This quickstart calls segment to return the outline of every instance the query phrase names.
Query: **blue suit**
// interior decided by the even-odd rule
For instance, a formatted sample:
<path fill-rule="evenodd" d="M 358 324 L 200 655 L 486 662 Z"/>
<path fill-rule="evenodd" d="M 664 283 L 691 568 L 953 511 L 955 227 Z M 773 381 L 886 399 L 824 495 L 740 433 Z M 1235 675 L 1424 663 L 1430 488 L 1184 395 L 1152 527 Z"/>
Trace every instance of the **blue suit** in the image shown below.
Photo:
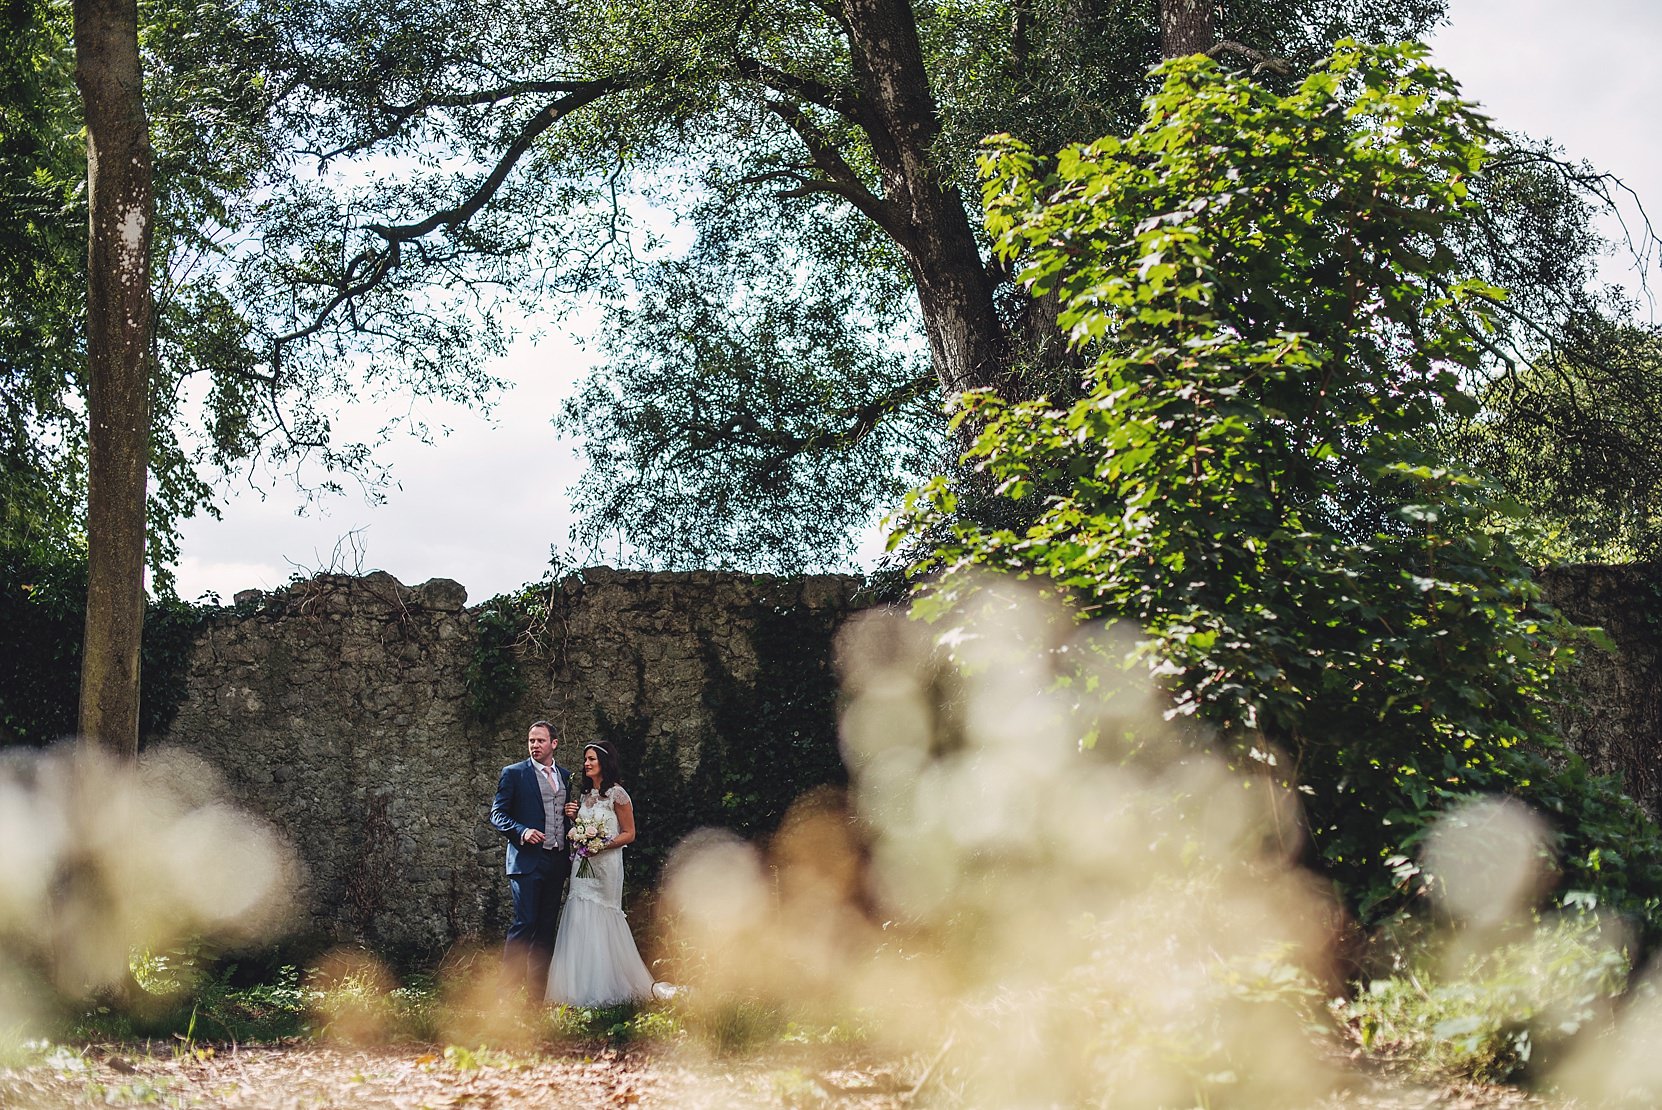
<path fill-rule="evenodd" d="M 534 997 L 541 997 L 551 956 L 561 893 L 570 867 L 564 834 L 568 825 L 562 811 L 553 830 L 545 830 L 545 813 L 539 777 L 541 772 L 533 760 L 527 759 L 503 768 L 491 809 L 490 822 L 507 840 L 505 867 L 513 897 L 513 919 L 505 942 L 505 962 L 513 975 L 522 972 Z M 548 832 L 552 848 L 523 842 L 524 833 L 531 828 Z M 555 764 L 554 771 L 570 797 L 570 773 Z"/>

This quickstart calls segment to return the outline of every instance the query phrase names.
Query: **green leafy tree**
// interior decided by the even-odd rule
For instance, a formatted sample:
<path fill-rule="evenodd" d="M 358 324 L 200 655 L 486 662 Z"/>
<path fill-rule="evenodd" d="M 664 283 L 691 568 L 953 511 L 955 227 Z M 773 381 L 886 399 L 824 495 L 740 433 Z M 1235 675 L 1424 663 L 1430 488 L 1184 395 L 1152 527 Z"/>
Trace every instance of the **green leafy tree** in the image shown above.
<path fill-rule="evenodd" d="M 941 398 L 978 385 L 1027 396 L 1033 374 L 1055 376 L 1069 357 L 1054 328 L 1054 306 L 1020 296 L 972 217 L 975 146 L 988 131 L 1010 131 L 1045 149 L 1132 124 L 1150 66 L 1165 53 L 1201 49 L 1293 70 L 1322 56 L 1341 29 L 1380 39 L 1421 33 L 1442 13 L 1440 0 L 1303 0 L 1195 5 L 1185 0 L 915 4 L 904 0 L 789 0 L 761 5 L 662 0 L 633 4 L 447 1 L 423 6 L 326 2 L 270 5 L 250 17 L 283 126 L 325 168 L 364 163 L 387 169 L 369 181 L 293 184 L 279 200 L 244 277 L 270 311 L 258 324 L 285 369 L 356 349 L 387 363 L 432 356 L 458 365 L 499 323 L 488 305 L 477 335 L 421 328 L 431 297 L 498 287 L 538 298 L 573 290 L 615 314 L 602 339 L 607 362 L 563 416 L 564 427 L 584 433 L 593 469 L 577 493 L 584 540 L 597 547 L 619 533 L 659 563 L 826 564 L 846 552 L 851 527 L 875 516 L 944 446 Z M 694 239 L 661 244 L 638 212 L 652 203 Z M 421 152 L 422 165 L 400 167 L 386 157 Z"/>
<path fill-rule="evenodd" d="M 1558 820 L 1568 889 L 1594 889 L 1626 909 L 1650 915 L 1662 890 L 1662 848 L 1636 806 L 1596 783 L 1559 747 L 1545 712 L 1551 677 L 1568 656 L 1571 629 L 1544 604 L 1518 551 L 1489 526 L 1502 507 L 1483 482 L 1435 452 L 1425 432 L 1447 412 L 1475 410 L 1460 382 L 1481 367 L 1475 321 L 1487 319 L 1504 294 L 1461 272 L 1455 230 L 1475 215 L 1470 187 L 1493 133 L 1421 48 L 1343 46 L 1284 95 L 1197 58 L 1170 63 L 1139 129 L 1041 157 L 1012 137 L 998 139 L 984 161 L 989 230 L 1027 288 L 1060 299 L 1060 324 L 1092 360 L 1083 397 L 1013 403 L 989 391 L 970 395 L 958 419 L 976 437 L 969 457 L 1010 500 L 1035 500 L 1027 527 L 987 528 L 955 522 L 955 491 L 939 479 L 910 498 L 910 530 L 953 529 L 919 604 L 932 616 L 960 603 L 983 571 L 1034 579 L 1085 620 L 1125 621 L 1142 633 L 1134 656 L 1167 684 L 1172 711 L 1206 724 L 1233 753 L 1301 792 L 1312 849 L 1366 920 L 1400 907 L 1415 887 L 1412 852 L 1434 815 L 1452 800 L 1487 790 L 1520 794 Z M 1627 853 L 1619 874 L 1608 866 L 1608 852 Z"/>
<path fill-rule="evenodd" d="M 1480 404 L 1474 414 L 1445 413 L 1437 428 L 1445 451 L 1486 472 L 1526 509 L 1509 530 L 1535 561 L 1656 559 L 1662 552 L 1652 493 L 1662 481 L 1662 396 L 1657 390 L 1655 328 L 1638 323 L 1637 306 L 1621 291 L 1602 283 L 1597 268 L 1612 250 L 1626 249 L 1643 270 L 1657 242 L 1655 229 L 1628 196 L 1625 243 L 1607 243 L 1593 228 L 1598 210 L 1616 211 L 1626 189 L 1618 179 L 1570 162 L 1549 146 L 1506 135 L 1471 184 L 1476 214 L 1451 229 L 1462 264 L 1509 292 L 1505 300 L 1489 305 L 1486 321 L 1468 321 L 1482 355 L 1480 371 L 1466 383 Z"/>
<path fill-rule="evenodd" d="M 0 369 L 0 401 L 4 406 L 5 504 L 0 539 L 8 548 L 66 551 L 84 544 L 87 449 L 86 417 L 87 151 L 82 109 L 74 85 L 69 5 L 61 0 L 18 0 L 8 11 L 19 49 L 7 56 L 4 139 L 0 141 L 0 225 Z M 151 565 L 164 583 L 172 560 L 175 522 L 208 505 L 209 488 L 194 465 L 218 447 L 181 429 L 176 409 L 184 382 L 208 365 L 225 366 L 224 344 L 204 295 L 209 283 L 199 264 L 225 230 L 227 197 L 249 183 L 247 169 L 270 153 L 248 126 L 229 138 L 219 102 L 181 103 L 177 59 L 151 48 L 144 53 L 156 157 L 155 233 L 163 245 L 149 275 L 161 295 L 155 307 L 155 333 L 146 350 L 150 365 L 148 403 L 158 419 L 149 443 Z M 180 44 L 192 19 L 183 13 L 159 13 L 142 7 L 143 39 Z M 190 80 L 213 84 L 226 75 L 196 72 Z M 171 34 L 158 32 L 167 17 L 175 22 Z M 236 85 L 226 78 L 220 102 Z M 211 22 L 214 12 L 191 13 Z"/>
<path fill-rule="evenodd" d="M 282 291 L 244 281 L 260 228 L 280 244 L 293 214 L 270 204 L 269 189 L 290 177 L 291 156 L 272 110 L 276 92 L 255 68 L 262 45 L 243 5 L 218 0 L 147 0 L 138 7 L 140 61 L 144 73 L 155 195 L 151 271 L 155 328 L 149 351 L 148 558 L 156 582 L 169 586 L 179 520 L 215 509 L 215 486 L 258 460 L 312 488 L 337 489 L 356 479 L 371 493 L 384 477 L 367 442 L 342 441 L 331 429 L 331 413 L 340 401 L 404 397 L 382 434 L 402 423 L 412 426 L 410 397 L 482 405 L 498 383 L 474 364 L 451 365 L 437 346 L 418 357 L 365 365 L 335 346 L 311 360 L 281 359 L 267 327 Z M 67 0 L 8 0 L 8 51 L 0 64 L 0 478 L 0 544 L 23 549 L 76 550 L 84 545 L 87 446 L 86 405 L 87 159 L 83 115 L 73 79 L 70 6 Z M 404 332 L 413 351 L 433 335 L 412 324 Z M 365 312 L 357 320 L 371 333 L 386 324 Z M 264 260 L 269 267 L 293 262 L 286 254 Z"/>
<path fill-rule="evenodd" d="M 214 507 L 212 483 L 259 456 L 278 464 L 316 461 L 333 474 L 377 478 L 367 445 L 337 443 L 329 433 L 328 407 L 337 396 L 401 392 L 477 403 L 494 382 L 476 369 L 409 363 L 365 370 L 347 359 L 309 376 L 284 365 L 256 324 L 267 308 L 237 274 L 249 251 L 241 236 L 259 208 L 260 191 L 286 168 L 273 140 L 270 92 L 250 67 L 254 52 L 242 6 L 217 0 L 161 0 L 138 4 L 109 0 L 15 0 L 7 5 L 8 53 L 0 73 L 6 95 L 0 152 L 0 503 L 0 547 L 63 557 L 84 549 L 89 563 L 83 679 L 82 731 L 129 752 L 136 743 L 144 559 L 166 591 L 179 519 Z"/>
<path fill-rule="evenodd" d="M 79 494 L 84 488 L 84 456 L 63 441 L 63 430 L 76 420 L 71 400 L 85 372 L 80 362 L 85 249 L 84 144 L 75 137 L 79 124 L 66 7 L 59 6 L 53 19 L 44 0 L 9 0 L 3 9 L 9 48 L 0 55 L 0 531 L 9 545 L 57 546 L 80 533 Z"/>
<path fill-rule="evenodd" d="M 1615 324 L 1597 315 L 1584 319 L 1578 347 L 1544 355 L 1540 361 L 1496 376 L 1481 388 L 1482 409 L 1476 418 L 1451 425 L 1446 431 L 1447 448 L 1479 466 L 1526 509 L 1526 515 L 1510 528 L 1518 544 L 1537 562 L 1654 561 L 1662 557 L 1662 433 L 1656 399 L 1662 396 L 1662 335 L 1653 327 Z"/>

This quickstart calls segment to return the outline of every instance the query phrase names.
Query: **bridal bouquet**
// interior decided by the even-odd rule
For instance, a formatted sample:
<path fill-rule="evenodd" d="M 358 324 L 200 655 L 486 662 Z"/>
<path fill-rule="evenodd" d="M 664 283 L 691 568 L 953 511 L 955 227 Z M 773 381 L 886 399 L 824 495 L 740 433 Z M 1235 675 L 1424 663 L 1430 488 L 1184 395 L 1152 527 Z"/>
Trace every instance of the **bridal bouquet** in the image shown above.
<path fill-rule="evenodd" d="M 594 873 L 590 858 L 604 847 L 607 840 L 606 832 L 601 822 L 591 819 L 577 819 L 572 825 L 567 835 L 572 844 L 571 852 L 572 858 L 581 860 L 574 876 L 580 878 L 592 877 Z"/>

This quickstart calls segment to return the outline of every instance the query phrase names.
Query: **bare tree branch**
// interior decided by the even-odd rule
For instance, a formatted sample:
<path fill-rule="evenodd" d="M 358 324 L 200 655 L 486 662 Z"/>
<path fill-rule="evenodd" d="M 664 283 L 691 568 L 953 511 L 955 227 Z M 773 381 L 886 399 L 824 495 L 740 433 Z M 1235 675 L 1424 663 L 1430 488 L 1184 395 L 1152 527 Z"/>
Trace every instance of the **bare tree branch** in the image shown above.
<path fill-rule="evenodd" d="M 1622 232 L 1624 243 L 1638 273 L 1639 286 L 1647 297 L 1651 295 L 1649 271 L 1654 260 L 1662 256 L 1662 233 L 1655 225 L 1638 193 L 1616 174 L 1595 170 L 1585 163 L 1577 164 L 1556 156 L 1545 150 L 1513 146 L 1504 153 L 1491 159 L 1487 165 L 1492 169 L 1504 169 L 1522 166 L 1544 166 L 1557 173 L 1565 183 L 1595 198 L 1615 219 Z M 1637 228 L 1631 227 L 1617 198 L 1623 194 L 1636 211 L 1639 223 Z"/>
<path fill-rule="evenodd" d="M 863 128 L 868 126 L 868 114 L 865 105 L 854 90 L 836 87 L 813 79 L 801 77 L 749 57 L 742 57 L 736 60 L 736 71 L 742 76 L 757 81 L 776 92 L 810 102 L 835 113 L 849 122 Z"/>
<path fill-rule="evenodd" d="M 1292 72 L 1292 64 L 1285 58 L 1268 54 L 1239 42 L 1231 40 L 1224 40 L 1216 43 L 1204 52 L 1209 58 L 1218 59 L 1227 53 L 1242 57 L 1253 63 L 1253 74 L 1267 71 L 1282 75 L 1286 75 Z"/>
<path fill-rule="evenodd" d="M 913 238 L 906 222 L 886 201 L 873 193 L 842 156 L 830 139 L 799 105 L 771 99 L 766 103 L 800 138 L 809 152 L 815 168 L 825 175 L 824 179 L 802 179 L 802 185 L 784 195 L 802 196 L 809 192 L 825 192 L 841 196 L 885 231 L 906 249 Z"/>
<path fill-rule="evenodd" d="M 282 352 L 287 345 L 318 333 L 341 306 L 350 307 L 363 295 L 381 284 L 402 262 L 402 246 L 442 228 L 453 229 L 465 223 L 492 199 L 517 163 L 543 133 L 573 111 L 630 85 L 623 77 L 584 82 L 544 107 L 524 125 L 515 140 L 505 149 L 489 173 L 462 203 L 434 212 L 421 221 L 405 224 L 367 223 L 366 228 L 384 241 L 382 246 L 363 250 L 344 267 L 335 293 L 309 323 L 274 337 L 273 384 L 281 375 Z"/>
<path fill-rule="evenodd" d="M 394 105 L 376 101 L 372 110 L 384 118 L 370 130 L 331 150 L 313 153 L 324 165 L 338 157 L 368 150 L 378 143 L 397 136 L 411 120 L 436 109 L 490 106 L 526 95 L 545 95 L 553 93 L 579 93 L 593 85 L 593 81 L 510 81 L 491 88 L 467 91 L 441 93 L 404 104 Z M 307 86 L 315 91 L 339 93 L 350 88 L 346 83 L 334 83 L 328 86 L 316 84 Z"/>
<path fill-rule="evenodd" d="M 584 83 L 582 87 L 548 104 L 525 124 L 518 136 L 506 149 L 485 179 L 462 204 L 441 210 L 416 223 L 395 225 L 369 223 L 367 228 L 391 243 L 414 240 L 442 227 L 453 228 L 464 223 L 493 197 L 516 164 L 540 135 L 573 111 L 605 96 L 628 87 L 628 82 L 619 77 Z"/>
<path fill-rule="evenodd" d="M 907 403 L 933 393 L 938 387 L 938 379 L 931 373 L 908 380 L 857 406 L 842 409 L 831 415 L 847 419 L 847 426 L 802 435 L 770 425 L 747 411 L 724 414 L 720 419 L 689 425 L 684 447 L 675 453 L 680 460 L 700 457 L 710 451 L 725 450 L 734 443 L 775 452 L 780 458 L 855 446 L 872 433 L 885 418 Z"/>

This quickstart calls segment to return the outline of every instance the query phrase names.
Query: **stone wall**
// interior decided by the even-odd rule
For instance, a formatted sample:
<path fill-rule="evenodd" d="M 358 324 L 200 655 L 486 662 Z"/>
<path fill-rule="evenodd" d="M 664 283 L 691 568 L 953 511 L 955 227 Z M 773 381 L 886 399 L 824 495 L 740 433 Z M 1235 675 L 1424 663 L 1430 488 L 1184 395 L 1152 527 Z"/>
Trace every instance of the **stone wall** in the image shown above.
<path fill-rule="evenodd" d="M 831 576 L 792 579 L 722 573 L 646 574 L 600 568 L 576 573 L 549 589 L 547 613 L 518 652 L 529 690 L 489 722 L 472 719 L 466 675 L 475 650 L 478 610 L 466 608 L 463 587 L 443 579 L 408 588 L 389 575 L 322 576 L 243 603 L 209 622 L 193 648 L 185 700 L 165 734 L 145 739 L 190 749 L 220 767 L 239 800 L 272 821 L 296 845 L 309 874 L 300 940 L 313 945 L 362 941 L 404 963 L 428 960 L 462 937 L 499 938 L 509 916 L 501 840 L 486 820 L 500 768 L 525 756 L 524 732 L 531 719 L 548 718 L 563 739 L 558 758 L 569 766 L 582 742 L 601 737 L 620 745 L 626 768 L 638 771 L 655 755 L 684 777 L 696 771 L 701 752 L 736 726 L 717 691 L 724 687 L 759 705 L 769 700 L 768 686 L 808 683 L 824 690 L 830 630 L 848 609 L 859 579 Z M 765 674 L 763 627 L 803 643 L 806 674 Z M 673 812 L 677 798 L 638 796 L 646 842 L 656 812 Z"/>
<path fill-rule="evenodd" d="M 301 938 L 316 944 L 362 941 L 405 963 L 428 960 L 462 937 L 498 938 L 509 915 L 500 839 L 485 820 L 501 766 L 524 757 L 525 726 L 536 717 L 552 720 L 563 741 L 558 757 L 569 766 L 583 741 L 604 738 L 618 747 L 641 813 L 642 843 L 631 851 L 630 873 L 639 880 L 681 834 L 698 823 L 743 824 L 744 810 L 765 829 L 784 803 L 759 786 L 739 799 L 710 772 L 710 759 L 788 766 L 815 782 L 835 775 L 829 647 L 834 627 L 854 608 L 859 579 L 834 576 L 793 579 L 722 573 L 645 574 L 598 567 L 579 572 L 548 588 L 544 609 L 517 653 L 529 689 L 488 721 L 472 719 L 467 676 L 480 610 L 466 608 L 463 587 L 442 579 L 409 589 L 388 575 L 324 576 L 245 602 L 211 620 L 193 648 L 185 701 L 165 735 L 145 739 L 193 750 L 222 768 L 239 800 L 274 822 L 295 843 L 310 874 Z M 1573 743 L 1598 769 L 1617 772 L 1654 817 L 1662 813 L 1662 681 L 1656 567 L 1557 568 L 1545 576 L 1546 593 L 1575 620 L 1605 626 L 1620 651 L 1615 658 L 1595 650 L 1572 680 L 1575 702 L 1562 718 Z"/>
<path fill-rule="evenodd" d="M 1626 793 L 1639 802 L 1655 820 L 1662 820 L 1662 568 L 1650 564 L 1616 565 L 1583 564 L 1552 568 L 1541 579 L 1546 596 L 1572 621 L 1605 629 L 1615 654 L 1590 646 L 1584 648 L 1582 662 L 1569 675 L 1569 701 L 1559 719 L 1569 743 L 1598 771 L 1620 775 Z"/>

